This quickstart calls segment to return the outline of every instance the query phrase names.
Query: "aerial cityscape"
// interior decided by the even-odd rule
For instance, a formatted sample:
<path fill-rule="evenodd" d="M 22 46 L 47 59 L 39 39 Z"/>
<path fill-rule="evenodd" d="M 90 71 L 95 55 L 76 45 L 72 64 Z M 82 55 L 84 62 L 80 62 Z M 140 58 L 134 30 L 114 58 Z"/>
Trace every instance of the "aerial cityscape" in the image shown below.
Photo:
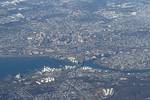
<path fill-rule="evenodd" d="M 150 0 L 0 0 L 0 100 L 150 100 Z"/>

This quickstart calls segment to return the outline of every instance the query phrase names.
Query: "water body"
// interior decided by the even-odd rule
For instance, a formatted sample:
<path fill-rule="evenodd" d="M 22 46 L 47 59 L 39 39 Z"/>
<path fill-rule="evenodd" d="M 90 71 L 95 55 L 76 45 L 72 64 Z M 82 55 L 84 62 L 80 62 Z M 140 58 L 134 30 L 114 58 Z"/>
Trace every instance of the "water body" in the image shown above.
<path fill-rule="evenodd" d="M 125 70 L 120 69 L 116 69 L 104 66 L 94 63 L 94 62 L 93 58 L 92 60 L 89 60 L 84 62 L 85 64 L 84 65 L 92 67 L 92 68 L 104 71 L 109 72 L 113 71 L 114 72 L 119 72 L 125 74 L 129 74 L 130 73 L 131 74 L 144 73 L 150 72 L 150 69 L 145 69 L 147 68 L 143 69 L 127 69 L 129 70 L 125 69 Z"/>
<path fill-rule="evenodd" d="M 26 74 L 24 73 L 29 73 L 33 71 L 37 70 L 43 67 L 44 66 L 56 67 L 55 68 L 61 67 L 65 65 L 72 65 L 72 63 L 66 60 L 60 60 L 48 57 L 3 57 L 1 58 L 0 59 L 0 78 L 3 78 L 8 76 L 9 75 L 14 75 L 19 73 Z"/>
<path fill-rule="evenodd" d="M 0 59 L 0 78 L 3 78 L 8 76 L 9 75 L 15 75 L 19 73 L 24 74 L 29 73 L 36 70 L 43 68 L 43 66 L 48 66 L 56 68 L 60 68 L 66 65 L 76 65 L 67 60 L 61 60 L 48 57 L 3 57 L 1 58 Z M 103 71 L 112 72 L 110 71 L 125 73 L 123 74 L 132 73 L 141 73 L 150 72 L 150 69 L 136 70 L 128 70 L 128 71 L 126 70 L 114 69 L 99 65 L 94 63 L 94 60 L 86 60 L 88 61 L 84 61 L 83 66 L 89 66 L 95 69 L 97 69 Z"/>

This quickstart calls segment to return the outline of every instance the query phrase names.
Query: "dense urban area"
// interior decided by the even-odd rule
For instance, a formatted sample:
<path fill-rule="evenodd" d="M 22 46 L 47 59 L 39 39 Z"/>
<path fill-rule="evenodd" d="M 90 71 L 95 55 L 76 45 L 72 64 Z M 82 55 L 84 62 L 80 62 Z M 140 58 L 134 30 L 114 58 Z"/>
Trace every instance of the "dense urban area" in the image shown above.
<path fill-rule="evenodd" d="M 75 65 L 65 65 L 60 68 L 56 68 L 56 66 L 43 66 L 43 68 L 36 70 L 29 74 L 23 74 L 11 75 L 0 81 L 0 100 L 150 100 L 150 91 L 149 93 L 150 86 L 149 82 L 150 82 L 150 28 L 150 0 L 7 0 L 0 0 L 0 57 L 49 57 L 63 60 L 67 60 L 73 63 Z M 93 64 L 86 64 L 91 61 Z"/>
<path fill-rule="evenodd" d="M 0 82 L 0 99 L 3 100 L 149 100 L 149 90 L 150 86 L 149 82 L 150 82 L 149 74 L 147 75 L 142 74 L 136 75 L 124 75 L 120 73 L 112 72 L 109 73 L 98 70 L 93 69 L 89 67 L 88 67 L 66 66 L 62 68 L 57 69 L 55 68 L 50 68 L 45 66 L 44 68 L 29 75 L 23 76 L 19 74 L 13 77 L 9 77 L 3 81 Z"/>
<path fill-rule="evenodd" d="M 97 58 L 97 62 L 103 65 L 108 67 L 125 69 L 134 68 L 138 69 L 147 68 L 150 64 L 149 62 L 150 58 L 150 36 L 149 31 L 150 19 L 149 15 L 150 9 L 150 4 L 149 0 L 125 0 L 123 1 L 117 0 L 58 0 L 11 0 L 7 1 L 5 0 L 1 0 L 0 3 L 0 56 L 49 56 L 65 58 L 70 57 L 74 57 L 79 60 Z"/>

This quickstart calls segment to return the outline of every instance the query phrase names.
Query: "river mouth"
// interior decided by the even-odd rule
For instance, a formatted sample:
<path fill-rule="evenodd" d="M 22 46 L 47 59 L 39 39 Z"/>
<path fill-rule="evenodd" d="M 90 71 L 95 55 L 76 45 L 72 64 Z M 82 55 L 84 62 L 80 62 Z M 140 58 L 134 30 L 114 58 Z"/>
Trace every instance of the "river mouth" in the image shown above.
<path fill-rule="evenodd" d="M 44 67 L 42 66 L 47 66 L 55 68 L 61 68 L 65 66 L 65 65 L 69 65 L 73 66 L 74 65 L 78 65 L 74 63 L 73 63 L 66 59 L 59 59 L 48 57 L 0 57 L 0 79 L 4 78 L 10 75 L 15 75 L 19 73 L 24 74 L 30 73 L 36 70 L 38 70 L 42 68 Z M 133 70 L 127 70 L 115 69 L 103 66 L 96 64 L 95 64 L 93 60 L 86 60 L 88 61 L 84 61 L 84 63 L 80 65 L 81 67 L 84 66 L 88 66 L 95 69 L 107 72 L 117 72 L 125 74 L 130 74 L 128 73 L 134 74 L 145 73 L 150 72 L 150 69 L 145 69 L 137 70 L 131 69 Z"/>
<path fill-rule="evenodd" d="M 150 68 L 136 69 L 117 69 L 104 66 L 94 63 L 94 62 L 93 58 L 92 60 L 89 60 L 84 62 L 85 64 L 83 65 L 89 66 L 95 69 L 101 70 L 107 72 L 113 72 L 111 71 L 115 72 L 118 72 L 124 74 L 139 74 L 146 73 L 150 72 Z"/>

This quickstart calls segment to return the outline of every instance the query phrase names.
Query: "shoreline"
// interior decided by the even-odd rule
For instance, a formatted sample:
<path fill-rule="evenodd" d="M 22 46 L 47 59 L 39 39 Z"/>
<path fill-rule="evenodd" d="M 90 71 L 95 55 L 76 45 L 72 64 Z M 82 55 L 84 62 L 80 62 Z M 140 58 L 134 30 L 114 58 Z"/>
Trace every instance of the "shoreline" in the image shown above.
<path fill-rule="evenodd" d="M 84 66 L 88 66 L 92 68 L 97 70 L 106 71 L 111 72 L 109 71 L 115 72 L 119 72 L 125 74 L 129 74 L 127 73 L 134 74 L 142 73 L 146 73 L 150 72 L 150 68 L 136 69 L 124 69 L 124 70 L 112 68 L 104 66 L 103 66 L 96 64 L 93 63 L 93 60 L 86 60 L 84 64 L 82 65 Z M 9 58 L 7 59 L 18 58 L 24 58 L 28 60 L 30 60 L 30 58 L 32 59 L 36 58 L 34 59 L 39 58 L 43 58 L 52 60 L 53 59 L 57 61 L 57 60 L 60 61 L 69 61 L 67 59 L 63 59 L 56 57 L 52 56 L 48 56 L 42 55 L 44 56 L 40 55 L 41 56 L 37 55 L 38 56 L 34 55 L 35 56 L 24 55 L 14 56 L 10 55 L 8 56 L 0 56 L 0 59 L 5 59 Z M 27 59 L 28 57 L 29 59 Z"/>

